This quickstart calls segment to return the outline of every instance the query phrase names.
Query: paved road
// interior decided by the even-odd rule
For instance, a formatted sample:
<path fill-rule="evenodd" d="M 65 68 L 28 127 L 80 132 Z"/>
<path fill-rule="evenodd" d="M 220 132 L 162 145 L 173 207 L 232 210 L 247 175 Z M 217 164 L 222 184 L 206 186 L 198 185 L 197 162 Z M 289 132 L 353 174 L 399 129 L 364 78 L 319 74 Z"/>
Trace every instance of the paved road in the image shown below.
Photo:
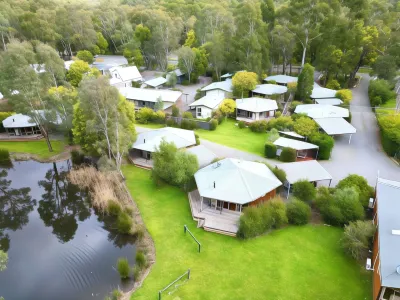
<path fill-rule="evenodd" d="M 335 184 L 341 179 L 345 177 L 349 174 L 354 173 L 364 176 L 373 187 L 376 182 L 376 178 L 379 171 L 380 177 L 400 181 L 400 168 L 389 158 L 385 154 L 381 146 L 379 135 L 379 130 L 375 115 L 371 110 L 368 97 L 368 88 L 370 77 L 364 74 L 359 86 L 353 89 L 353 98 L 350 109 L 352 113 L 352 125 L 357 128 L 357 133 L 353 135 L 351 144 L 348 144 L 348 137 L 344 136 L 336 139 L 332 156 L 330 161 L 321 161 L 321 163 L 328 171 L 334 179 L 331 183 Z"/>
<path fill-rule="evenodd" d="M 335 139 L 335 146 L 333 150 L 331 159 L 328 161 L 319 161 L 333 177 L 332 185 L 336 185 L 338 181 L 350 174 L 354 173 L 364 176 L 368 181 L 370 185 L 375 186 L 377 176 L 379 171 L 380 177 L 388 179 L 400 181 L 400 167 L 395 164 L 391 159 L 386 156 L 381 146 L 379 138 L 379 131 L 375 115 L 371 110 L 368 97 L 368 92 L 369 76 L 364 74 L 361 82 L 359 86 L 353 90 L 353 100 L 350 107 L 352 114 L 352 124 L 356 127 L 357 133 L 353 135 L 350 145 L 348 136 L 339 137 Z M 260 156 L 235 149 L 202 139 L 200 143 L 213 151 L 219 157 L 229 157 L 240 158 L 246 160 L 253 160 L 269 162 L 272 166 L 280 162 L 266 159 Z M 149 130 L 145 128 L 137 127 L 138 132 Z"/>

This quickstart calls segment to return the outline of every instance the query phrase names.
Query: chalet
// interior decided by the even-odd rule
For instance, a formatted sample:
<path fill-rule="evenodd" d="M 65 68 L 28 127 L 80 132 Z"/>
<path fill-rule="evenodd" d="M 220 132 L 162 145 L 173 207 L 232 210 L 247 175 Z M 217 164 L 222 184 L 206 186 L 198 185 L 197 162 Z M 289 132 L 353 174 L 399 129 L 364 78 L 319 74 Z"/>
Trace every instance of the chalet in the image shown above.
<path fill-rule="evenodd" d="M 169 80 L 169 75 L 170 77 L 172 73 L 175 73 L 177 79 L 177 83 L 180 84 L 185 80 L 185 77 L 186 73 L 183 73 L 180 69 L 176 69 L 172 71 L 167 73 L 166 79 Z"/>
<path fill-rule="evenodd" d="M 41 134 L 38 124 L 34 121 L 29 116 L 21 114 L 16 114 L 11 116 L 10 116 L 3 120 L 2 122 L 3 126 L 10 137 L 11 136 L 37 135 Z"/>
<path fill-rule="evenodd" d="M 224 81 L 216 82 L 214 82 L 200 90 L 203 91 L 206 93 L 206 96 L 210 96 L 227 98 L 231 98 L 232 96 L 233 89 L 232 84 L 232 80 L 228 78 Z"/>
<path fill-rule="evenodd" d="M 148 107 L 154 109 L 156 103 L 160 98 L 164 104 L 164 110 L 167 110 L 171 108 L 171 106 L 181 99 L 182 94 L 180 91 L 176 91 L 156 89 L 147 89 L 128 87 L 119 88 L 119 92 L 127 99 L 134 102 L 136 111 L 143 107 Z"/>
<path fill-rule="evenodd" d="M 274 81 L 279 85 L 287 86 L 287 84 L 293 82 L 297 82 L 299 78 L 295 77 L 286 75 L 272 75 L 274 76 L 269 76 L 263 79 L 267 82 Z"/>
<path fill-rule="evenodd" d="M 238 221 L 244 207 L 251 206 L 256 206 L 276 196 L 276 189 L 282 184 L 275 176 L 265 164 L 261 163 L 230 158 L 226 158 L 201 169 L 195 173 L 195 180 L 198 188 L 189 194 L 189 198 L 192 214 L 194 219 L 199 221 L 199 226 L 207 230 L 229 235 L 236 235 Z"/>
<path fill-rule="evenodd" d="M 97 69 L 104 75 L 109 72 L 110 69 L 116 67 L 125 65 L 129 65 L 127 60 L 124 56 L 118 55 L 95 55 L 94 60 L 92 67 L 96 68 Z"/>
<path fill-rule="evenodd" d="M 287 197 L 289 197 L 292 185 L 296 182 L 300 180 L 306 180 L 312 183 L 316 186 L 321 181 L 329 181 L 329 187 L 332 180 L 332 176 L 315 160 L 310 160 L 306 161 L 302 161 L 289 163 L 278 164 L 276 167 L 286 172 L 286 180 L 283 185 L 287 190 Z"/>
<path fill-rule="evenodd" d="M 394 300 L 400 298 L 400 182 L 378 178 L 376 188 L 376 199 L 372 204 L 374 207 L 374 217 L 373 221 L 377 228 L 373 243 L 373 252 L 372 259 L 367 259 L 367 269 L 373 270 L 373 300 Z"/>
<path fill-rule="evenodd" d="M 269 97 L 273 96 L 277 98 L 278 99 L 282 99 L 284 98 L 284 94 L 288 91 L 287 87 L 279 85 L 273 84 L 260 84 L 262 85 L 257 85 L 255 89 L 251 91 L 253 96 Z"/>
<path fill-rule="evenodd" d="M 152 153 L 157 150 L 162 140 L 164 140 L 169 143 L 173 142 L 178 149 L 186 148 L 191 146 L 196 145 L 196 141 L 194 132 L 190 130 L 179 129 L 179 128 L 166 127 L 160 129 L 143 132 L 138 134 L 137 138 L 133 145 L 130 151 L 130 156 L 132 160 L 135 164 L 151 168 L 152 166 Z"/>
<path fill-rule="evenodd" d="M 167 79 L 163 77 L 158 77 L 153 79 L 145 81 L 144 84 L 149 87 L 153 88 L 157 88 L 155 89 L 162 87 L 167 81 Z"/>
<path fill-rule="evenodd" d="M 131 87 L 132 85 L 132 81 L 137 82 L 142 82 L 142 77 L 139 71 L 136 66 L 123 67 L 117 66 L 119 67 L 113 67 L 109 69 L 110 75 L 111 75 L 110 84 L 111 85 L 118 87 Z"/>
<path fill-rule="evenodd" d="M 279 137 L 274 143 L 277 147 L 277 156 L 280 156 L 283 149 L 283 148 L 288 147 L 296 150 L 296 154 L 297 160 L 305 160 L 316 159 L 318 154 L 319 146 L 309 143 L 302 141 L 300 141 L 293 139 L 283 137 Z"/>
<path fill-rule="evenodd" d="M 216 95 L 210 94 L 212 95 L 207 95 L 197 100 L 190 104 L 190 109 L 195 110 L 195 117 L 198 118 L 205 119 L 211 117 L 213 111 L 217 109 L 221 103 L 225 98 L 222 94 Z"/>
<path fill-rule="evenodd" d="M 275 100 L 254 97 L 250 98 L 236 99 L 236 120 L 243 121 L 248 123 L 260 120 L 266 120 L 274 117 L 275 113 L 278 108 L 277 104 Z"/>

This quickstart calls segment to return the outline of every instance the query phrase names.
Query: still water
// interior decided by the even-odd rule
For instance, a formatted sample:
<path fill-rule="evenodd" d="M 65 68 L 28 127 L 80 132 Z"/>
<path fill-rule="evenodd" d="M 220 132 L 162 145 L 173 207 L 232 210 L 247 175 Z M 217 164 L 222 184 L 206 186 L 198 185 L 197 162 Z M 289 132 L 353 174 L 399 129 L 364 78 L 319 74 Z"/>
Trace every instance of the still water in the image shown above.
<path fill-rule="evenodd" d="M 133 265 L 135 252 L 134 241 L 118 234 L 109 228 L 113 225 L 93 210 L 86 194 L 67 181 L 67 175 L 70 166 L 68 162 L 42 164 L 34 161 L 14 162 L 11 168 L 0 168 L 0 248 L 8 253 L 9 259 L 6 271 L 0 273 L 0 295 L 9 300 L 38 299 L 43 300 L 102 299 L 115 288 L 129 289 L 130 282 L 121 282 L 115 266 L 118 257 L 126 257 Z"/>

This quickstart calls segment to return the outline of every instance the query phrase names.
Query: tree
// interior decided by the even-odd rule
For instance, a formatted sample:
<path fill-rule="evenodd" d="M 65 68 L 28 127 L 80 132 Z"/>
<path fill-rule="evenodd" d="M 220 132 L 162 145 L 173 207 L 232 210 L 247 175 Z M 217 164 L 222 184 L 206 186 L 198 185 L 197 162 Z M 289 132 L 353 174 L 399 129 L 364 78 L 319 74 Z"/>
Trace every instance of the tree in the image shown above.
<path fill-rule="evenodd" d="M 79 87 L 79 103 L 80 115 L 75 117 L 79 118 L 80 122 L 75 122 L 73 130 L 75 140 L 85 145 L 86 137 L 82 136 L 82 133 L 87 132 L 91 134 L 87 137 L 91 139 L 94 134 L 97 138 L 93 146 L 97 151 L 99 155 L 106 154 L 109 159 L 114 159 L 117 169 L 123 178 L 121 170 L 122 159 L 136 138 L 136 134 L 134 126 L 134 105 L 119 94 L 118 90 L 114 87 L 109 85 L 109 81 L 107 77 L 102 76 L 98 78 L 86 78 Z"/>
<path fill-rule="evenodd" d="M 243 97 L 248 95 L 249 91 L 255 89 L 258 82 L 258 78 L 257 74 L 253 72 L 241 71 L 242 72 L 237 72 L 233 77 L 232 79 L 232 83 L 234 91 L 234 94 L 238 96 L 243 98 Z"/>
<path fill-rule="evenodd" d="M 99 50 L 98 53 L 93 53 L 96 54 L 105 54 L 105 53 L 107 50 L 109 45 L 107 41 L 104 37 L 102 33 L 100 32 L 96 32 L 97 39 L 96 46 L 97 46 Z"/>
<path fill-rule="evenodd" d="M 1 249 L 0 251 L 0 272 L 6 270 L 7 267 L 8 257 L 7 253 L 2 251 Z"/>
<path fill-rule="evenodd" d="M 378 106 L 396 98 L 396 94 L 392 89 L 392 88 L 391 84 L 387 81 L 382 79 L 378 79 L 378 80 L 371 81 L 369 86 L 368 89 L 368 94 L 372 105 L 374 106 Z"/>
<path fill-rule="evenodd" d="M 178 65 L 180 69 L 184 72 L 188 74 L 189 80 L 190 83 L 191 81 L 191 73 L 193 72 L 196 55 L 194 51 L 190 48 L 186 46 L 184 46 L 178 50 Z"/>
<path fill-rule="evenodd" d="M 50 46 L 45 44 L 40 43 L 35 47 L 37 59 L 39 66 L 43 66 L 46 72 L 41 75 L 48 78 L 51 82 L 49 85 L 57 86 L 65 80 L 65 69 L 64 62 L 59 56 L 55 49 Z"/>
<path fill-rule="evenodd" d="M 300 100 L 304 101 L 308 99 L 311 95 L 314 85 L 314 67 L 313 67 L 309 64 L 305 64 L 298 78 L 297 89 L 297 93 Z"/>
<path fill-rule="evenodd" d="M 172 104 L 172 116 L 174 117 L 178 117 L 180 112 L 178 107 L 174 104 L 173 106 Z"/>
<path fill-rule="evenodd" d="M 320 35 L 319 31 L 320 23 L 329 12 L 329 5 L 321 1 L 305 0 L 297 1 L 299 0 L 291 0 L 289 4 L 281 12 L 282 16 L 281 18 L 285 28 L 297 38 L 302 47 L 301 66 L 303 69 L 306 59 L 306 52 L 311 42 L 319 37 Z"/>
<path fill-rule="evenodd" d="M 305 202 L 311 202 L 315 199 L 316 195 L 316 191 L 315 187 L 312 183 L 305 179 L 304 180 L 300 180 L 294 183 L 293 186 L 293 191 L 292 193 L 294 197 Z"/>
<path fill-rule="evenodd" d="M 219 104 L 219 109 L 223 115 L 224 115 L 226 119 L 228 115 L 233 113 L 235 110 L 236 106 L 236 102 L 232 99 L 224 99 L 220 105 Z"/>
<path fill-rule="evenodd" d="M 316 133 L 318 130 L 318 126 L 314 120 L 310 118 L 306 117 L 299 117 L 294 123 L 294 131 L 303 136 L 308 137 L 314 133 Z"/>
<path fill-rule="evenodd" d="M 223 33 L 217 32 L 213 35 L 213 36 L 211 40 L 202 46 L 205 48 L 208 54 L 208 58 L 211 66 L 215 74 L 216 79 L 220 82 L 221 76 L 221 72 L 225 65 L 226 61 L 226 59 L 224 55 L 224 41 L 225 39 Z"/>
<path fill-rule="evenodd" d="M 304 225 L 308 223 L 310 219 L 311 215 L 311 210 L 310 206 L 306 203 L 302 201 L 298 200 L 294 198 L 287 205 L 287 215 L 289 223 L 296 225 Z"/>
<path fill-rule="evenodd" d="M 78 51 L 77 56 L 78 59 L 87 62 L 88 64 L 92 64 L 94 60 L 93 56 L 91 52 L 87 50 L 80 50 L 82 51 Z"/>
<path fill-rule="evenodd" d="M 191 82 L 195 83 L 198 81 L 198 77 L 201 75 L 205 74 L 206 71 L 208 66 L 208 61 L 207 54 L 204 48 L 192 48 L 192 49 L 195 54 L 194 69 L 193 69 Z"/>
<path fill-rule="evenodd" d="M 67 74 L 67 79 L 71 84 L 72 86 L 77 87 L 84 77 L 97 77 L 100 75 L 100 71 L 94 68 L 90 68 L 89 64 L 87 62 L 80 60 L 78 60 L 71 64 L 71 65 L 69 70 Z"/>
<path fill-rule="evenodd" d="M 345 251 L 355 259 L 360 260 L 367 257 L 372 241 L 375 231 L 375 227 L 373 223 L 369 221 L 359 221 L 351 222 L 345 226 L 344 235 L 341 241 L 343 247 Z"/>
<path fill-rule="evenodd" d="M 194 174 L 199 168 L 197 158 L 195 155 L 185 152 L 179 151 L 173 142 L 169 143 L 163 140 L 152 156 L 154 164 L 152 172 L 153 179 L 157 181 L 160 179 L 168 183 L 181 187 L 185 187 L 193 178 Z"/>
<path fill-rule="evenodd" d="M 162 99 L 160 95 L 156 100 L 157 100 L 154 107 L 154 111 L 163 111 L 164 109 L 164 101 L 163 103 Z"/>
<path fill-rule="evenodd" d="M 373 187 L 370 186 L 365 178 L 359 175 L 355 174 L 350 174 L 345 178 L 339 181 L 339 182 L 336 187 L 340 189 L 345 189 L 343 188 L 351 187 L 355 189 L 359 195 L 359 198 L 363 206 L 366 207 L 368 206 L 369 200 L 374 195 L 374 191 Z"/>
<path fill-rule="evenodd" d="M 184 47 L 188 47 L 191 48 L 194 44 L 196 41 L 195 32 L 192 28 L 191 30 L 187 32 L 186 37 L 185 44 L 184 42 Z"/>
<path fill-rule="evenodd" d="M 394 57 L 390 55 L 385 55 L 387 56 L 380 56 L 378 57 L 373 65 L 373 70 L 374 72 L 379 78 L 387 80 L 391 80 L 396 76 L 396 72 L 398 68 L 396 64 L 392 63 L 395 61 L 395 57 Z"/>
<path fill-rule="evenodd" d="M 170 72 L 167 76 L 167 81 L 166 85 L 170 87 L 175 87 L 175 86 L 177 83 L 177 76 L 175 72 Z"/>

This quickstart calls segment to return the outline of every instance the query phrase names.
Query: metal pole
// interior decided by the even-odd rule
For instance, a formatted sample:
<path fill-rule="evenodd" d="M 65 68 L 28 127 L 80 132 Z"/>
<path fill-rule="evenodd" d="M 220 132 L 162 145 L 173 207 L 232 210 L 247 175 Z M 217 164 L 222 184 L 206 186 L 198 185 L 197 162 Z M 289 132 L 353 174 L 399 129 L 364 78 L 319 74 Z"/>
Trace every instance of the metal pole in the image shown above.
<path fill-rule="evenodd" d="M 351 142 L 352 134 L 350 134 L 349 143 L 350 145 Z"/>
<path fill-rule="evenodd" d="M 190 279 L 190 269 L 188 269 L 188 279 Z"/>
<path fill-rule="evenodd" d="M 159 291 L 159 295 L 158 299 L 161 300 L 161 291 Z"/>
<path fill-rule="evenodd" d="M 188 226 L 184 225 L 184 233 L 186 233 L 187 227 Z"/>

